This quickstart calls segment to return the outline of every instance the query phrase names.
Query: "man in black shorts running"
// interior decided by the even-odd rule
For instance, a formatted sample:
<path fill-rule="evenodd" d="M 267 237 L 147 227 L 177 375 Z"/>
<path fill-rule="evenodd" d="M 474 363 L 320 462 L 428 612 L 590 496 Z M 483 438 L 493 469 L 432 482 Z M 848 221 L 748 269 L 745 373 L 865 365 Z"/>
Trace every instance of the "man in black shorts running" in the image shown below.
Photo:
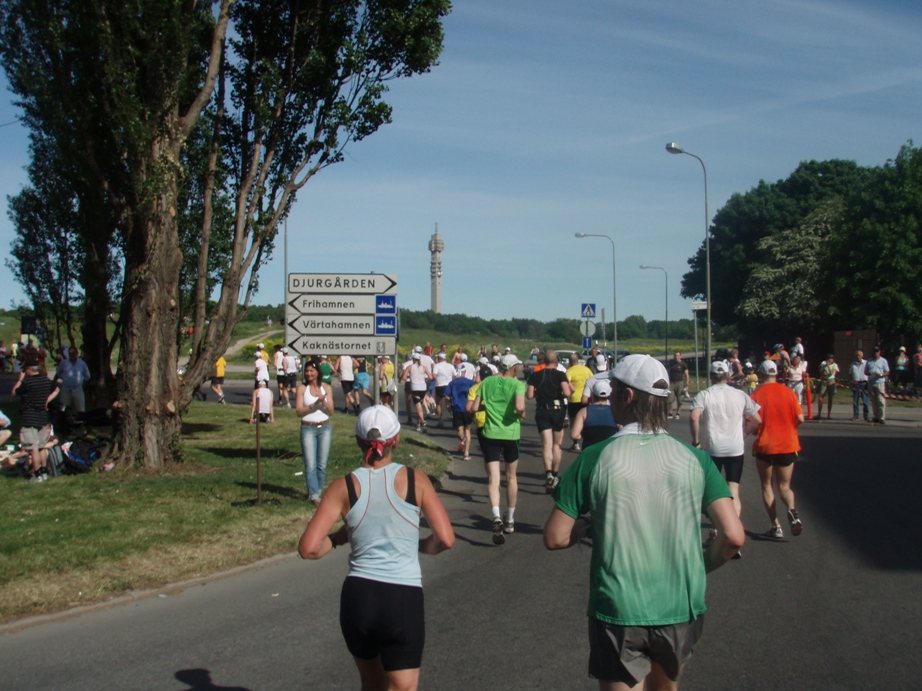
<path fill-rule="evenodd" d="M 744 435 L 754 432 L 761 422 L 758 405 L 745 393 L 729 384 L 730 370 L 726 361 L 718 360 L 710 365 L 710 387 L 698 393 L 692 404 L 690 427 L 693 445 L 706 451 L 724 475 L 733 498 L 733 503 L 737 516 L 741 516 L 741 508 L 739 486 L 743 468 L 745 448 Z"/>
<path fill-rule="evenodd" d="M 562 454 L 563 426 L 567 410 L 567 400 L 573 392 L 573 388 L 564 371 L 558 370 L 558 359 L 555 351 L 549 349 L 545 354 L 546 367 L 529 378 L 526 394 L 527 399 L 536 399 L 535 421 L 541 438 L 546 479 L 546 493 L 551 494 L 559 482 L 559 472 Z"/>

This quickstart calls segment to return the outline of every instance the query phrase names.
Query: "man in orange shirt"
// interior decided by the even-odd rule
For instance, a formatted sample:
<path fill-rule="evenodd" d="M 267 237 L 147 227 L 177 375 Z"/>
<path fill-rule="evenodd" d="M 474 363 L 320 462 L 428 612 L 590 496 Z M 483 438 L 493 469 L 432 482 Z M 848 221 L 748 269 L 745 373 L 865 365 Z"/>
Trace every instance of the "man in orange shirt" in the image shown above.
<path fill-rule="evenodd" d="M 791 487 L 794 463 L 801 448 L 796 427 L 804 422 L 804 415 L 795 393 L 789 388 L 777 382 L 778 369 L 775 361 L 767 360 L 760 365 L 759 372 L 761 384 L 750 398 L 760 406 L 761 423 L 757 431 L 753 450 L 762 487 L 763 502 L 772 526 L 763 536 L 774 539 L 783 539 L 783 531 L 777 516 L 775 496 L 773 489 L 773 477 L 777 477 L 777 489 L 782 501 L 788 507 L 787 515 L 792 535 L 799 536 L 804 528 L 795 506 L 795 497 Z"/>

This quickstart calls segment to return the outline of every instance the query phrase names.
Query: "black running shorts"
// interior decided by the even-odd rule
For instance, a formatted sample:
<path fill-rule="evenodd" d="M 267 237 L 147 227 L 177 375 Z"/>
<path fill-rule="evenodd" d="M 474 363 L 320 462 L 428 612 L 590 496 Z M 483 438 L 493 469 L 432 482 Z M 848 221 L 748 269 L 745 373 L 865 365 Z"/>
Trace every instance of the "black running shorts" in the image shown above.
<path fill-rule="evenodd" d="M 741 478 L 744 461 L 744 455 L 730 457 L 720 457 L 712 456 L 713 461 L 719 470 L 723 471 L 727 482 L 734 482 L 738 484 Z"/>
<path fill-rule="evenodd" d="M 419 587 L 391 584 L 353 576 L 345 579 L 341 593 L 340 614 L 341 629 L 349 652 L 358 659 L 371 660 L 380 656 L 384 670 L 388 672 L 406 669 L 416 669 L 420 668 L 425 639 L 424 609 L 423 590 Z"/>
<path fill-rule="evenodd" d="M 535 413 L 535 422 L 539 432 L 549 429 L 558 432 L 563 430 L 563 424 L 567 410 L 561 407 L 557 409 L 543 408 L 538 408 Z"/>
<path fill-rule="evenodd" d="M 519 440 L 496 440 L 484 437 L 484 447 L 485 463 L 498 462 L 502 459 L 507 463 L 517 462 L 519 459 Z"/>

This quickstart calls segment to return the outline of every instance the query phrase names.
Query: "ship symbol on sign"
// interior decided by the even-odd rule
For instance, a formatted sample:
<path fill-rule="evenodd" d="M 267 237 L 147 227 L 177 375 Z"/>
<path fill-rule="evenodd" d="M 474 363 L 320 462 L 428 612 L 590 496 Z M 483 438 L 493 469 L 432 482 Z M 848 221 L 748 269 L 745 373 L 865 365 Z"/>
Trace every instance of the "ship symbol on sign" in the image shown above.
<path fill-rule="evenodd" d="M 396 314 L 396 295 L 377 295 L 376 301 L 375 314 Z"/>
<path fill-rule="evenodd" d="M 396 334 L 396 320 L 391 317 L 379 317 L 376 320 L 376 335 L 392 335 Z"/>

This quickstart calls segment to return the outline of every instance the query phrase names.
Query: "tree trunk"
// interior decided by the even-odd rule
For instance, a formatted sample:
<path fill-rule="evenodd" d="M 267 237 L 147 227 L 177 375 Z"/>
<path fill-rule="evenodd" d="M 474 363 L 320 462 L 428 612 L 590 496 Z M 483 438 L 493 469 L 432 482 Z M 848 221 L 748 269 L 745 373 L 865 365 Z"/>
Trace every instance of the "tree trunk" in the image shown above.
<path fill-rule="evenodd" d="M 113 446 L 110 453 L 126 464 L 142 464 L 146 467 L 160 469 L 179 459 L 181 420 L 179 403 L 180 385 L 177 373 L 177 334 L 179 315 L 179 277 L 182 259 L 176 224 L 176 177 L 165 182 L 149 216 L 139 212 L 131 219 L 132 227 L 126 252 L 126 267 L 122 309 L 123 330 L 116 382 L 118 399 L 113 406 L 116 412 Z"/>

